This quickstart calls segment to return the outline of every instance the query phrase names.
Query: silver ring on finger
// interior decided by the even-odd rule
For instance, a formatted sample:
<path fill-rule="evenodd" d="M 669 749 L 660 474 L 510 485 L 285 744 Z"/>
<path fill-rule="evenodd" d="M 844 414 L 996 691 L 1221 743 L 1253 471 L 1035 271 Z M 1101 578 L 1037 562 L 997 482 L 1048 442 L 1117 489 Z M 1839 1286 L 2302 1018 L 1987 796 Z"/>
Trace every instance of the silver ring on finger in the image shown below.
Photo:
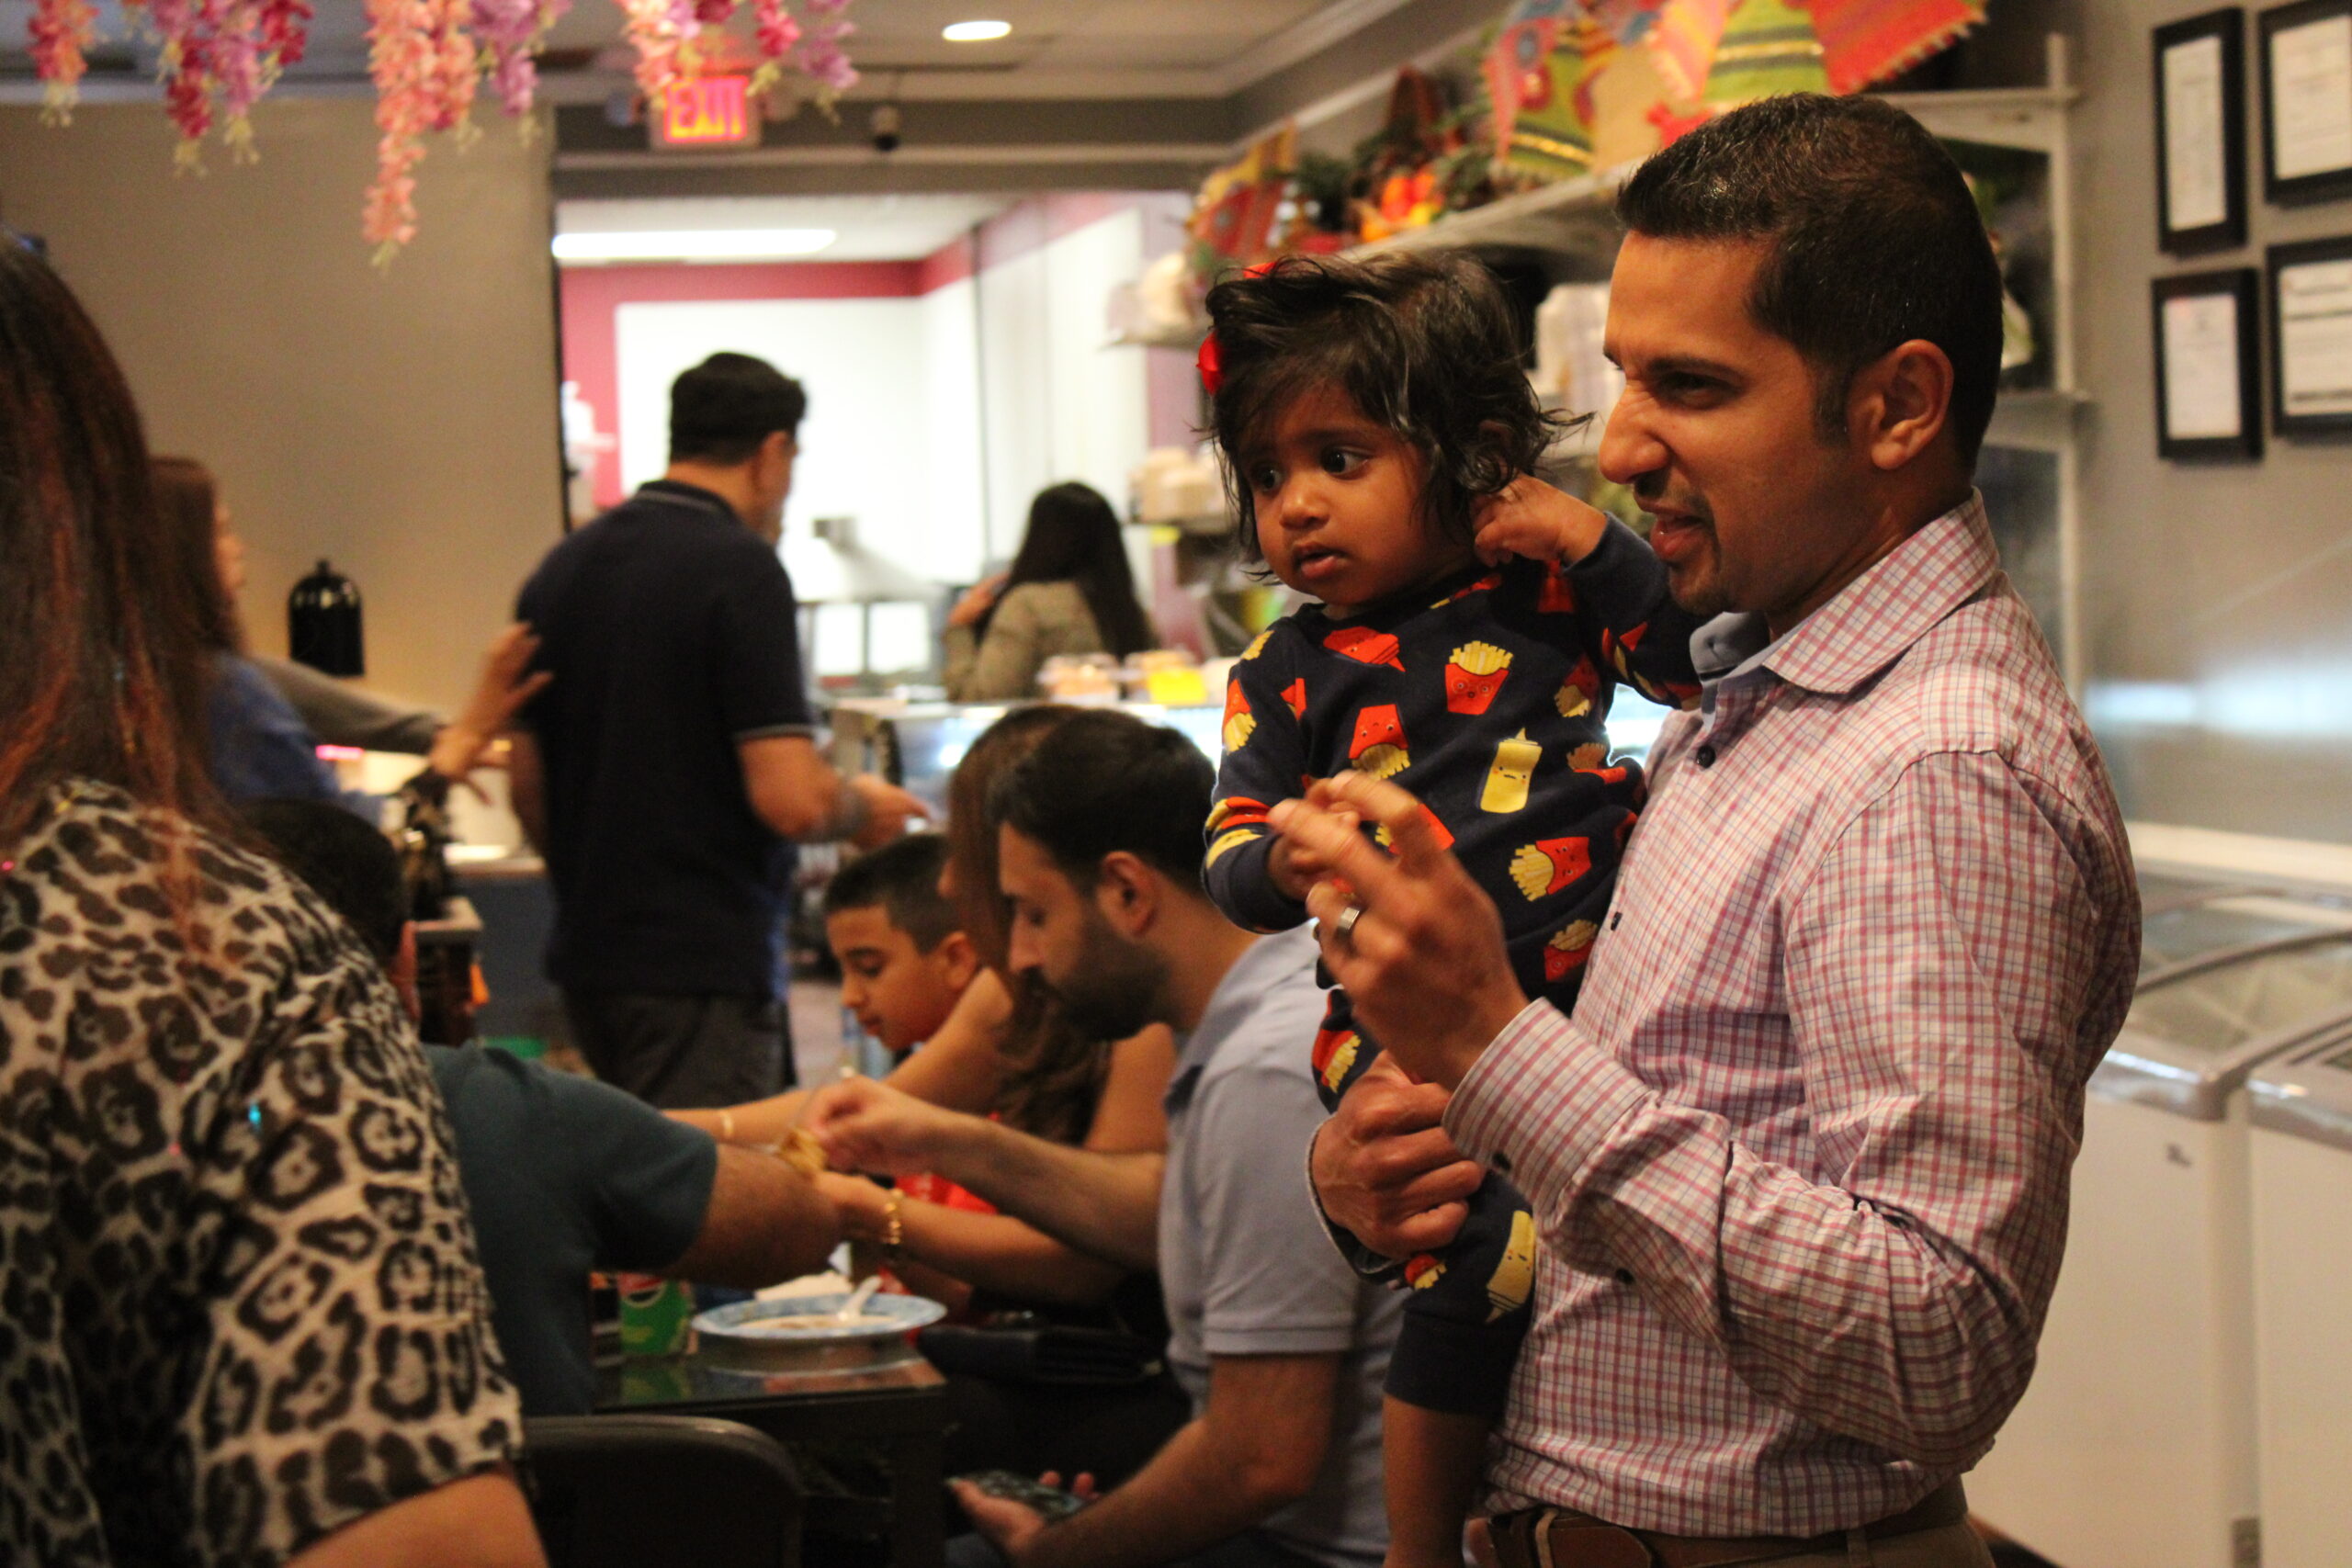
<path fill-rule="evenodd" d="M 1333 923 L 1333 934 L 1336 940 L 1342 942 L 1351 942 L 1353 930 L 1365 911 L 1363 906 L 1351 903 L 1341 911 Z"/>

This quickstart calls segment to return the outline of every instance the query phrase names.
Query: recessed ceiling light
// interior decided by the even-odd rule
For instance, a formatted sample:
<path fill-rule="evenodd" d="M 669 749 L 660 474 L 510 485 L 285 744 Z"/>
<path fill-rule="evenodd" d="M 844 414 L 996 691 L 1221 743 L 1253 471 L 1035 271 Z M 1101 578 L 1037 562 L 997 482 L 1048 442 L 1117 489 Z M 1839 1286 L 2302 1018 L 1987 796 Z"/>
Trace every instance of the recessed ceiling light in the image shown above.
<path fill-rule="evenodd" d="M 829 247 L 838 235 L 831 229 L 770 229 L 666 231 L 604 231 L 562 233 L 554 237 L 550 249 L 559 262 L 582 263 L 632 261 L 737 261 L 777 259 L 809 254 Z"/>
<path fill-rule="evenodd" d="M 964 42 L 994 40 L 1008 36 L 1012 29 L 1010 22 L 995 19 L 972 19 L 950 24 L 943 28 L 942 38 L 949 41 Z"/>

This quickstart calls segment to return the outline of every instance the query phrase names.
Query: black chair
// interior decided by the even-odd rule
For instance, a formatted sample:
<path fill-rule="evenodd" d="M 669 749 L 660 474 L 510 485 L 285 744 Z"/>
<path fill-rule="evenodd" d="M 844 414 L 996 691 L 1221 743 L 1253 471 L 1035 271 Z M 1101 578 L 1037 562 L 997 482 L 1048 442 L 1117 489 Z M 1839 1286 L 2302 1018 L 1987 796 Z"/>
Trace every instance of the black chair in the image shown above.
<path fill-rule="evenodd" d="M 740 1423 L 701 1416 L 618 1413 L 526 1419 L 523 1432 L 536 1520 L 553 1568 L 798 1568 L 806 1495 L 789 1455 L 777 1440 Z"/>

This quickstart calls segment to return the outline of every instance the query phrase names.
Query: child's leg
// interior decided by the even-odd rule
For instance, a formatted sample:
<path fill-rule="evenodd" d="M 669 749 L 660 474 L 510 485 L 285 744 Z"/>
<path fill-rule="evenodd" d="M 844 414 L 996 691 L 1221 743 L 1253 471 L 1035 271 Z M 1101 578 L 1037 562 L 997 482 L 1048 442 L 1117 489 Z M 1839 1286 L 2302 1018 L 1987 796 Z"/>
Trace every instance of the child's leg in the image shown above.
<path fill-rule="evenodd" d="M 1464 1568 L 1463 1532 L 1480 1482 L 1488 1419 L 1479 1415 L 1432 1411 L 1391 1396 L 1385 1399 L 1384 1413 L 1384 1481 L 1390 1538 L 1385 1568 Z"/>
<path fill-rule="evenodd" d="M 1391 1532 L 1390 1568 L 1453 1568 L 1461 1562 L 1461 1535 L 1476 1490 L 1487 1429 L 1501 1413 L 1528 1321 L 1534 1273 L 1535 1235 L 1532 1216 L 1516 1190 L 1491 1174 L 1470 1200 L 1470 1213 L 1455 1240 L 1441 1252 L 1408 1260 L 1404 1276 L 1409 1291 L 1386 1382 L 1385 1467 Z"/>

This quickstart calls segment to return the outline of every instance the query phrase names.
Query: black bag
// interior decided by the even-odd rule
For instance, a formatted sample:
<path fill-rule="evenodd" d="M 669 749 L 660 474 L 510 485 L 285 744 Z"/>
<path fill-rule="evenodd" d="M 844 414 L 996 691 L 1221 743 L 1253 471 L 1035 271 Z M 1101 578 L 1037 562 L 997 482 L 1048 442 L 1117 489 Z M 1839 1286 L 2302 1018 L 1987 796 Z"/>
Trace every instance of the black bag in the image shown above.
<path fill-rule="evenodd" d="M 917 1348 L 942 1372 L 966 1374 L 1003 1382 L 1069 1387 L 1122 1387 L 1141 1384 L 1162 1372 L 1161 1348 L 1145 1337 L 1121 1329 L 1033 1323 L 1001 1326 L 935 1324 L 918 1332 Z"/>

